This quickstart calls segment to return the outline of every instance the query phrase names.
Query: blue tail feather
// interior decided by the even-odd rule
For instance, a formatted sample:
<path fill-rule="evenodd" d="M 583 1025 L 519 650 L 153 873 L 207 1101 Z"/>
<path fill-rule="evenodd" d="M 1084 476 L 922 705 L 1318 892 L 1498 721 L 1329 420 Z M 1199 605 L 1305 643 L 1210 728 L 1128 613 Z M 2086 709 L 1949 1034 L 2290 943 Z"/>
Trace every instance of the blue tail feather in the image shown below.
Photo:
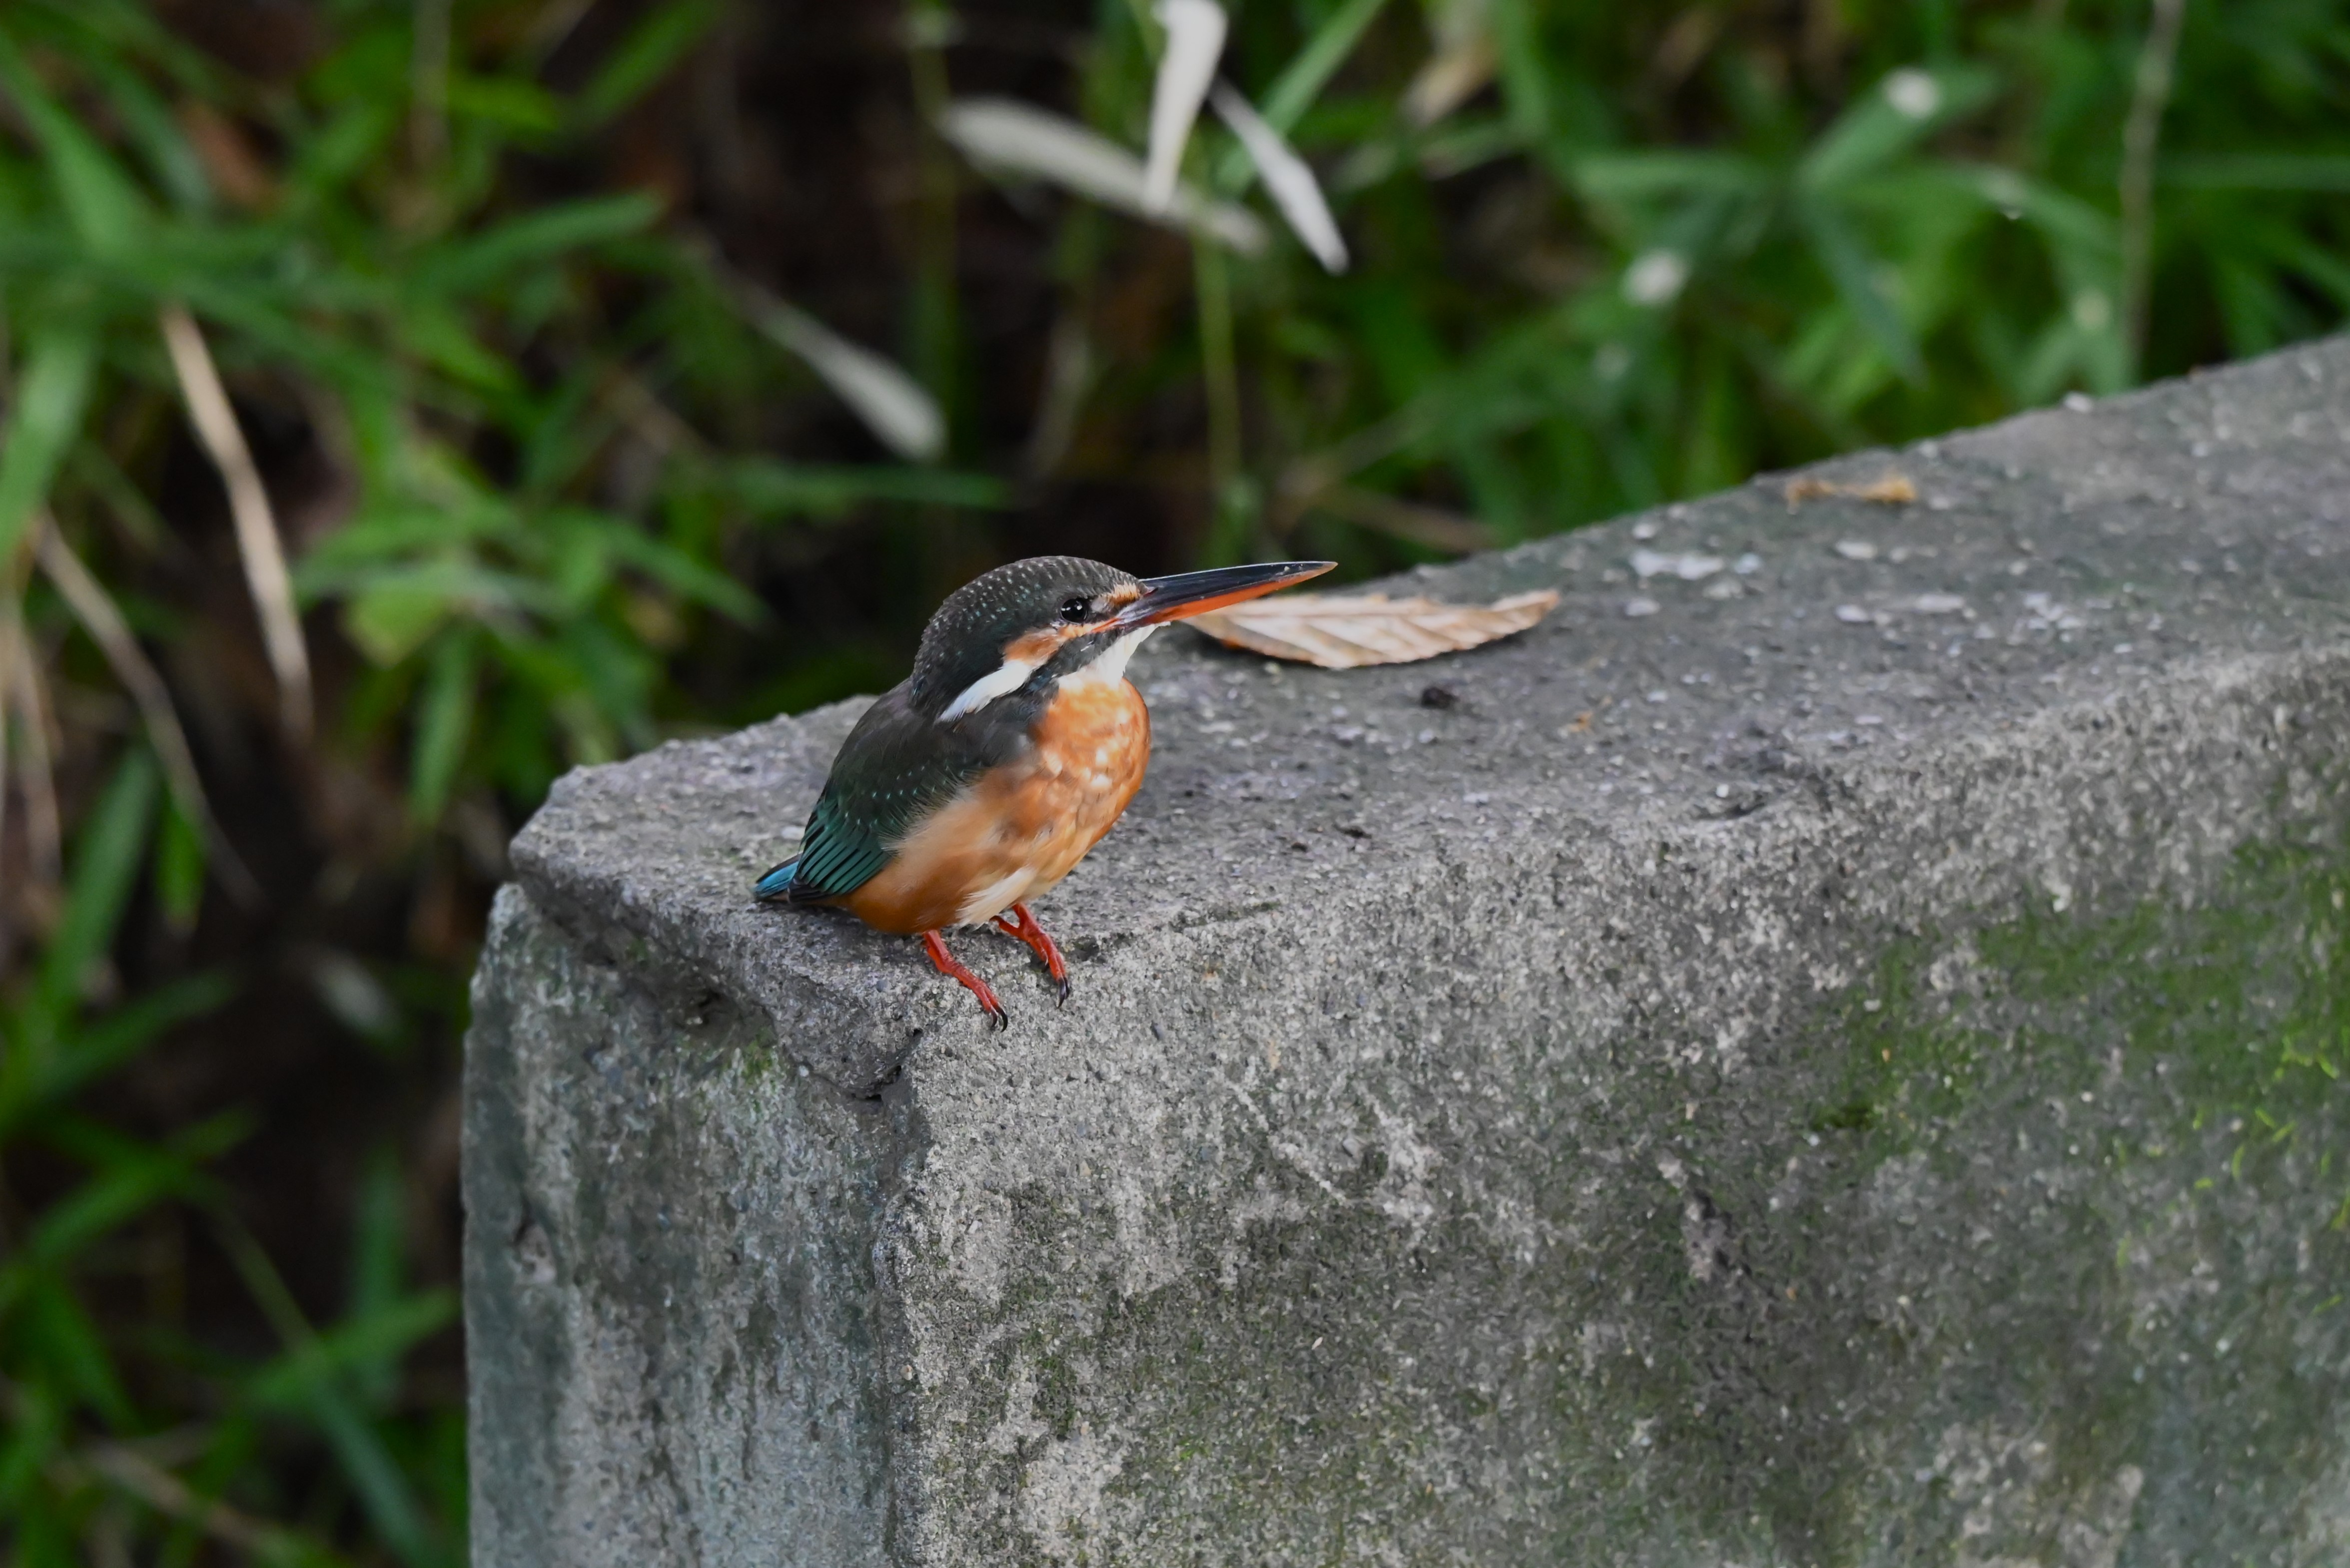
<path fill-rule="evenodd" d="M 774 867 L 760 877 L 754 885 L 754 897 L 761 900 L 774 899 L 786 896 L 795 877 L 799 858 L 795 857 Z"/>

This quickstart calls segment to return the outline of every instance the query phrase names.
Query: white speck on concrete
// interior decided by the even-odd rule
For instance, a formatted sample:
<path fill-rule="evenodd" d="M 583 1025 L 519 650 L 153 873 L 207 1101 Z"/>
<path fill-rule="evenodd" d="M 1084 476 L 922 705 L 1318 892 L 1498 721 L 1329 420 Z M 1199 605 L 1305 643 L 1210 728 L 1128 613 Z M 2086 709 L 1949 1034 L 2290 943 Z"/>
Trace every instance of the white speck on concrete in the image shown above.
<path fill-rule="evenodd" d="M 1685 581 L 1700 581 L 1721 572 L 1726 563 L 1719 556 L 1689 553 L 1676 554 L 1642 549 L 1633 552 L 1628 564 L 1641 580 L 1659 576 L 1672 576 Z"/>

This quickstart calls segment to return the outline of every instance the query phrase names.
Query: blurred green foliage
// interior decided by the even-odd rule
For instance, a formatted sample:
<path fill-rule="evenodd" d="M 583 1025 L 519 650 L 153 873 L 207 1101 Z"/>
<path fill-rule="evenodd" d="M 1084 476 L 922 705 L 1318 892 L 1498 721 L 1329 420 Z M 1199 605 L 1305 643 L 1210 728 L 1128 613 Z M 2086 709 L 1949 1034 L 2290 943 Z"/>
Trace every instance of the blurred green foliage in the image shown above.
<path fill-rule="evenodd" d="M 1301 516 L 1412 534 L 1413 518 L 1381 498 L 1424 497 L 1503 543 L 1735 483 L 1759 469 L 1981 422 L 2080 389 L 2095 395 L 2334 327 L 2350 306 L 2350 9 L 2330 3 L 1971 5 L 1634 7 L 1480 0 L 1430 5 L 1432 31 L 1491 89 L 1422 124 L 1407 109 L 1428 57 L 1388 5 L 1239 7 L 1229 64 L 1323 170 L 1357 259 L 1348 276 L 1322 278 L 1295 246 L 1263 265 L 1233 262 L 1230 317 L 1250 446 L 1234 476 L 1240 514 L 1283 536 Z M 1096 120 L 1139 140 L 1152 51 L 1139 7 L 1112 1 L 1084 79 Z M 1316 73 L 1315 46 L 1332 37 L 1349 61 L 1308 105 L 1284 89 Z M 1246 163 L 1212 147 L 1201 161 L 1227 191 L 1245 182 Z M 1311 527 L 1312 551 L 1359 556 L 1359 535 Z M 2183 26 L 2166 36 L 2153 25 L 2167 6 Z"/>
<path fill-rule="evenodd" d="M 717 0 L 323 0 L 303 12 L 318 42 L 290 72 L 248 69 L 191 40 L 181 9 L 130 0 L 11 0 L 0 8 L 0 1537 L 14 1562 L 454 1562 L 463 1554 L 463 1413 L 405 1380 L 411 1352 L 454 1318 L 450 1288 L 416 1282 L 400 1161 L 370 1156 L 350 1195 L 344 1298 L 305 1311 L 215 1168 L 255 1124 L 236 1110 L 136 1133 L 107 1110 L 115 1085 L 265 972 L 262 964 L 121 961 L 215 914 L 255 836 L 174 770 L 169 711 L 92 696 L 140 684 L 40 543 L 80 559 L 179 702 L 271 730 L 278 685 L 224 532 L 162 319 L 189 313 L 250 431 L 296 428 L 299 441 L 255 442 L 317 670 L 317 733 L 282 732 L 278 767 L 296 781 L 383 776 L 332 863 L 401 864 L 504 833 L 566 766 L 872 680 L 956 575 L 1010 554 L 1092 484 L 1156 498 L 1112 543 L 1145 555 L 1332 555 L 1356 574 L 1550 532 L 1850 446 L 1922 435 L 2334 329 L 2350 302 L 2350 5 L 2342 0 L 1818 0 L 1642 7 L 1529 0 L 1252 0 L 1237 6 L 1224 72 L 1316 167 L 1355 256 L 1332 277 L 1284 237 L 1255 257 L 968 169 L 929 126 L 958 96 L 1011 90 L 1140 146 L 1159 39 L 1148 7 L 850 6 L 891 73 L 885 260 L 892 311 L 866 357 L 735 270 L 692 193 L 595 161 L 711 88 L 708 64 L 791 54 L 802 13 Z M 269 1344 L 225 1347 L 120 1285 L 138 1227 L 169 1210 L 202 1234 Z M 337 1018 L 387 1050 L 449 1001 L 466 957 L 444 941 L 318 970 Z M 869 645 L 810 646 L 764 607 L 805 560 L 855 549 L 882 611 Z M 944 458 L 895 462 L 875 406 L 910 393 L 944 410 Z M 1195 182 L 1248 201 L 1254 171 L 1219 126 L 1203 120 L 1188 156 Z M 413 957 L 446 976 L 389 999 L 377 978 Z M 763 668 L 712 655 L 754 638 L 782 649 Z M 196 770 L 222 794 L 219 742 Z"/>

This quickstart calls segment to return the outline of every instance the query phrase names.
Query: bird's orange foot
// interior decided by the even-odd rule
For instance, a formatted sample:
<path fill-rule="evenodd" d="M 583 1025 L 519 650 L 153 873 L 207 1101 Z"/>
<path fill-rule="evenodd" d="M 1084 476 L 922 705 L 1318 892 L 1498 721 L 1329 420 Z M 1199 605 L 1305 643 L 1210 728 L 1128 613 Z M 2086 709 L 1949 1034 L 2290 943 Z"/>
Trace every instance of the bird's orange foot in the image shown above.
<path fill-rule="evenodd" d="M 1060 1004 L 1066 1005 L 1071 992 L 1066 961 L 1057 946 L 1024 903 L 1014 903 L 1007 913 L 994 916 L 994 925 L 1030 948 L 1044 962 L 1052 980 L 1056 983 Z"/>
<path fill-rule="evenodd" d="M 921 932 L 921 940 L 932 962 L 939 971 L 955 980 L 974 996 L 997 1030 L 1008 1029 L 1008 1015 L 989 983 L 951 955 L 938 930 Z"/>

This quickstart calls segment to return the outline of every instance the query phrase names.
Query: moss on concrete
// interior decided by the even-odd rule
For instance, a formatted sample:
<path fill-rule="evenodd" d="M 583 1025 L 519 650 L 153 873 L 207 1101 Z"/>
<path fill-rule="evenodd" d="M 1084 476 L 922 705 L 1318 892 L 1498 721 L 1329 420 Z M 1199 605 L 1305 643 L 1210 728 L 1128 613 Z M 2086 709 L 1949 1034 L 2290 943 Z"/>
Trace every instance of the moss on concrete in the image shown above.
<path fill-rule="evenodd" d="M 2343 1123 L 2343 767 L 2350 757 L 2348 342 L 1898 453 L 1920 505 L 1787 504 L 1774 484 L 1443 569 L 1413 586 L 1451 597 L 1555 587 L 1564 597 L 1541 628 L 1448 663 L 1445 708 L 1422 705 L 1431 670 L 1281 672 L 1163 637 L 1137 663 L 1159 742 L 1150 785 L 1045 915 L 1078 958 L 1076 1001 L 1054 1011 L 1016 943 L 966 944 L 1016 1013 L 999 1036 L 899 942 L 749 902 L 750 842 L 807 809 L 854 705 L 567 778 L 513 852 L 521 879 L 486 958 L 467 1086 L 468 1320 L 476 1378 L 477 1557 L 503 1563 L 1386 1563 L 2142 1565 L 2350 1561 Z M 1706 584 L 1649 579 L 1653 614 L 1623 615 L 1637 549 L 1758 558 Z"/>
<path fill-rule="evenodd" d="M 2324 1561 L 2334 1525 L 2312 1511 L 2347 1461 L 2338 1414 L 2350 1392 L 2350 1241 L 2340 1220 L 2350 1122 L 2334 1075 L 2350 1054 L 2349 857 L 2327 842 L 2248 847 L 2208 898 L 2106 909 L 2033 906 L 2004 920 L 1892 940 L 1871 972 L 1824 1002 L 1746 1086 L 1776 1127 L 1732 1116 L 1687 1121 L 1686 1084 L 1670 1072 L 1627 1073 L 1586 1143 L 1659 1130 L 1659 1183 L 1634 1184 L 1600 1222 L 1562 1202 L 1581 1244 L 1530 1266 L 1462 1220 L 1406 1233 L 1364 1207 L 1334 1208 L 1272 1155 L 1222 1174 L 1222 1189 L 1262 1192 L 1266 1218 L 1191 1263 L 1186 1287 L 1130 1296 L 1109 1271 L 1080 1283 L 1041 1266 L 991 1309 L 1013 1324 L 958 1394 L 967 1407 L 1024 1410 L 1028 1425 L 935 1501 L 989 1523 L 972 1542 L 988 1561 L 1105 1563 L 1236 1561 L 1206 1542 L 1264 1542 L 1266 1562 L 1419 1561 L 1436 1542 L 1465 1559 L 1607 1563 L 2178 1563 Z M 1010 1194 L 1017 1250 L 1035 1260 L 1116 1255 L 1110 1217 L 1044 1176 Z M 1120 1441 L 1096 1509 L 1045 1525 L 1019 1504 L 1045 1459 L 1114 1426 Z M 1552 1175 L 1562 1192 L 1585 1175 L 1579 1147 L 1560 1146 Z M 1386 1282 L 1378 1311 L 1362 1313 L 1367 1281 Z M 1636 1062 L 1654 1042 L 1627 1038 L 1615 1054 Z M 1463 1490 L 1511 1505 L 1464 1511 Z M 1367 1150 L 1362 1189 L 1385 1173 Z"/>

